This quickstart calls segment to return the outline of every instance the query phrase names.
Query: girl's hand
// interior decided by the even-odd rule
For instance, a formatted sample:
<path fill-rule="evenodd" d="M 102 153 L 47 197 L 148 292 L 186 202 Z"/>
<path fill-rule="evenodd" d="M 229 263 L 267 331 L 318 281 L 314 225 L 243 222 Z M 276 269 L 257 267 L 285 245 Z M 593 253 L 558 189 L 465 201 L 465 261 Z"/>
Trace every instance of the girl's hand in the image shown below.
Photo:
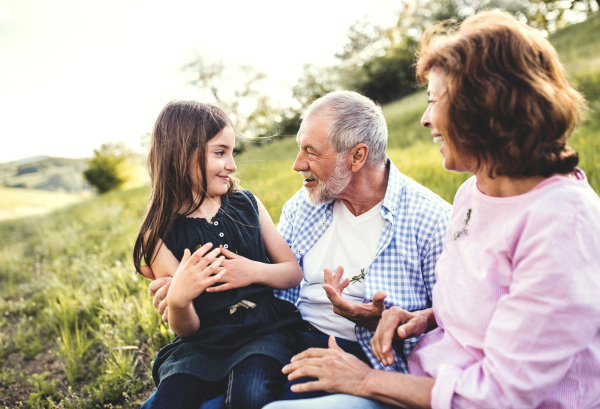
<path fill-rule="evenodd" d="M 219 282 L 225 283 L 216 287 L 207 288 L 206 292 L 219 292 L 235 288 L 242 288 L 254 283 L 257 276 L 255 269 L 259 263 L 255 262 L 228 250 L 221 246 L 220 248 L 221 252 L 227 259 L 222 262 L 222 267 L 228 271 L 227 276 L 219 281 Z"/>
<path fill-rule="evenodd" d="M 428 327 L 428 321 L 426 316 L 418 312 L 410 312 L 398 307 L 393 307 L 384 311 L 377 327 L 375 334 L 370 342 L 373 353 L 377 360 L 387 366 L 394 364 L 394 354 L 392 350 L 392 340 L 401 340 L 421 335 L 427 331 Z"/>
<path fill-rule="evenodd" d="M 226 269 L 221 269 L 220 266 L 224 259 L 223 256 L 217 258 L 222 249 L 216 248 L 205 256 L 206 252 L 212 247 L 212 243 L 207 243 L 191 255 L 188 249 L 185 250 L 184 255 L 178 268 L 175 273 L 170 285 L 167 297 L 167 303 L 171 309 L 177 308 L 182 309 L 188 307 L 191 301 L 212 285 L 222 280 L 226 273 Z M 219 270 L 218 274 L 213 275 Z"/>

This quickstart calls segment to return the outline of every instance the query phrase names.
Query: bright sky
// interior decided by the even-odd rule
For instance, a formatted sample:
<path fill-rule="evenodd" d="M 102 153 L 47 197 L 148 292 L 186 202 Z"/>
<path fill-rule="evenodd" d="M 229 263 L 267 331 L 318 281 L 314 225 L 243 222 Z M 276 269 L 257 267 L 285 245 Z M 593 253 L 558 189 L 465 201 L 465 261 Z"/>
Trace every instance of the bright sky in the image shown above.
<path fill-rule="evenodd" d="M 172 99 L 200 99 L 198 91 L 184 83 L 189 79 L 179 68 L 198 52 L 209 59 L 249 64 L 268 74 L 267 88 L 272 100 L 282 102 L 290 98 L 289 87 L 295 83 L 304 63 L 328 63 L 345 43 L 347 30 L 354 21 L 367 15 L 375 22 L 383 21 L 392 15 L 398 0 L 308 0 L 298 1 L 276 0 L 160 0 L 105 0 L 96 2 L 75 0 L 0 0 L 0 163 L 37 155 L 79 158 L 92 156 L 93 149 L 108 141 L 124 141 L 136 150 L 140 148 L 140 136 L 149 131 L 163 106 Z"/>

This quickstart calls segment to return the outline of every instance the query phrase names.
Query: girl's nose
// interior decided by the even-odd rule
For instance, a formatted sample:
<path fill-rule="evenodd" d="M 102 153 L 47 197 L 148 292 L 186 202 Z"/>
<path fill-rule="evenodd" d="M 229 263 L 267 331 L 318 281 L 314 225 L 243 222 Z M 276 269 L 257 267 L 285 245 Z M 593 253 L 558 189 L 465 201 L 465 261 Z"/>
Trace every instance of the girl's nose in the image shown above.
<path fill-rule="evenodd" d="M 231 158 L 227 165 L 227 169 L 232 172 L 235 172 L 237 169 L 237 167 L 233 158 Z"/>

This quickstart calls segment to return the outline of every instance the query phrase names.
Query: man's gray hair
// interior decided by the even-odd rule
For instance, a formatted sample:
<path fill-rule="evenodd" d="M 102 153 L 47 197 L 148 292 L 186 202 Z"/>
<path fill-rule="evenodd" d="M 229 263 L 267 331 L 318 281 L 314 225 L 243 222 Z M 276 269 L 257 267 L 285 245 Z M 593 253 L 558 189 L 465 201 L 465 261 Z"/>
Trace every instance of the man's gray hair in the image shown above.
<path fill-rule="evenodd" d="M 337 153 L 346 153 L 353 147 L 360 143 L 364 143 L 369 149 L 367 164 L 375 167 L 385 163 L 387 158 L 386 152 L 388 135 L 386 122 L 380 107 L 370 99 L 353 91 L 336 91 L 328 94 L 314 101 L 305 111 L 301 117 L 303 121 L 317 114 L 329 122 L 326 132 L 329 143 Z"/>

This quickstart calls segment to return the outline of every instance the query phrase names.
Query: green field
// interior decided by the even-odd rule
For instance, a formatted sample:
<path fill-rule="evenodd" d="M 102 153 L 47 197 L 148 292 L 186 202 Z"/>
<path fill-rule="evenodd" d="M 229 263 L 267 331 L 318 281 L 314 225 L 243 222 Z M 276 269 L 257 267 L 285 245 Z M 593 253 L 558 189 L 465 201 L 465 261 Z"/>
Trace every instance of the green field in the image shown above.
<path fill-rule="evenodd" d="M 130 256 L 133 239 L 141 220 L 148 193 L 148 188 L 138 188 L 95 197 L 45 216 L 0 222 L 0 403 L 0 407 L 70 408 L 137 407 L 153 390 L 150 375 L 151 359 L 158 349 L 172 338 L 172 333 L 155 312 L 147 292 L 147 281 L 134 273 Z M 457 188 L 468 175 L 447 172 L 442 167 L 438 147 L 431 143 L 429 131 L 420 127 L 418 121 L 426 105 L 426 96 L 421 92 L 383 107 L 390 131 L 389 155 L 401 171 L 451 201 Z M 600 193 L 600 84 L 599 43 L 591 33 L 597 33 L 600 17 L 599 13 L 584 23 L 561 31 L 551 39 L 568 61 L 569 75 L 590 101 L 589 119 L 576 132 L 571 144 L 580 152 L 581 164 L 595 190 Z M 258 195 L 277 222 L 283 203 L 301 186 L 301 178 L 290 168 L 298 150 L 294 139 L 290 138 L 273 142 L 240 155 L 236 158 L 242 185 Z"/>

